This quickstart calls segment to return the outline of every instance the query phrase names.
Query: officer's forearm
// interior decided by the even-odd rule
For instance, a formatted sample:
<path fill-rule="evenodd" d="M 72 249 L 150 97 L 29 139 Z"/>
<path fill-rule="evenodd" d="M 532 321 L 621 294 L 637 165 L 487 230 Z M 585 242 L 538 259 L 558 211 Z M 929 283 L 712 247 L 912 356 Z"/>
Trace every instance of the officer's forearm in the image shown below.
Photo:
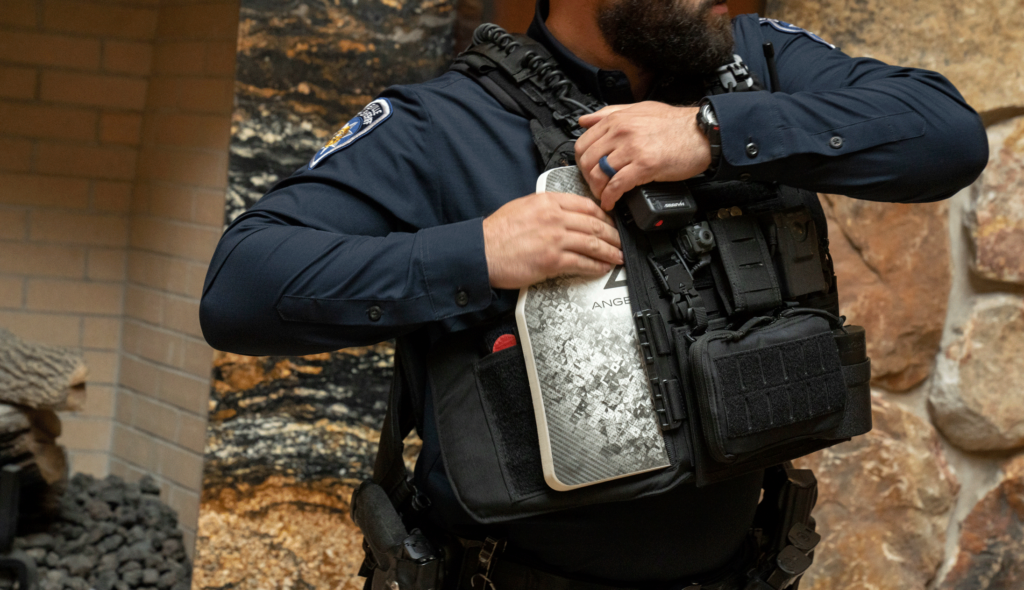
<path fill-rule="evenodd" d="M 382 237 L 343 235 L 305 227 L 272 223 L 258 214 L 241 220 L 226 232 L 214 257 L 201 303 L 200 318 L 204 335 L 214 348 L 245 354 L 307 354 L 378 342 L 406 333 L 421 325 L 484 309 L 493 302 L 482 249 L 473 245 L 482 239 L 479 219 L 408 233 L 395 232 Z"/>
<path fill-rule="evenodd" d="M 889 76 L 852 87 L 829 91 L 788 93 L 750 93 L 717 96 L 713 100 L 721 123 L 724 163 L 720 178 L 732 179 L 747 176 L 755 180 L 778 180 L 793 186 L 871 200 L 906 202 L 924 202 L 947 198 L 977 178 L 987 161 L 987 141 L 981 121 L 946 79 L 936 73 L 906 69 L 907 77 Z"/>

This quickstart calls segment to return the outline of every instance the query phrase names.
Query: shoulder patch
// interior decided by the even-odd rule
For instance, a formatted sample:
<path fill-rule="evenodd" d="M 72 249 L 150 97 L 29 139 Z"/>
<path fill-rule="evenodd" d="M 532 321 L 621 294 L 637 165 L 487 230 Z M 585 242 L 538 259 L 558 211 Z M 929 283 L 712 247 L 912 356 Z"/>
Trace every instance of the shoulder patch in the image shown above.
<path fill-rule="evenodd" d="M 801 34 L 806 36 L 815 41 L 825 45 L 832 49 L 836 49 L 836 46 L 826 41 L 817 35 L 799 27 L 789 23 L 775 19 L 765 18 L 760 18 L 760 25 L 769 25 L 779 31 L 784 33 L 793 34 Z"/>
<path fill-rule="evenodd" d="M 391 103 L 385 98 L 378 98 L 370 103 L 337 132 L 313 157 L 309 163 L 308 168 L 312 170 L 332 154 L 347 147 L 366 134 L 390 117 L 392 113 Z"/>

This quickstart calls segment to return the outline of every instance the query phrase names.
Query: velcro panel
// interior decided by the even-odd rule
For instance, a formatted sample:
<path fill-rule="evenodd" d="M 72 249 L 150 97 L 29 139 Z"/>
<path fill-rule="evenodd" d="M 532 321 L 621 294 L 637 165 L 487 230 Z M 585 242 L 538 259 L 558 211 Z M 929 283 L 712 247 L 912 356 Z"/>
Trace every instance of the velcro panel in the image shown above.
<path fill-rule="evenodd" d="M 851 387 L 870 382 L 871 370 L 870 359 L 856 364 L 843 366 L 844 377 L 847 386 Z"/>
<path fill-rule="evenodd" d="M 538 434 L 526 369 L 521 347 L 517 346 L 489 355 L 480 361 L 476 369 L 478 385 L 481 399 L 498 452 L 509 493 L 513 502 L 545 489 Z"/>
<path fill-rule="evenodd" d="M 725 405 L 728 438 L 735 438 L 786 426 L 843 410 L 846 398 L 846 388 L 832 336 L 828 334 L 819 334 L 794 341 L 786 342 L 726 356 L 714 360 L 716 377 L 720 386 L 719 390 Z"/>

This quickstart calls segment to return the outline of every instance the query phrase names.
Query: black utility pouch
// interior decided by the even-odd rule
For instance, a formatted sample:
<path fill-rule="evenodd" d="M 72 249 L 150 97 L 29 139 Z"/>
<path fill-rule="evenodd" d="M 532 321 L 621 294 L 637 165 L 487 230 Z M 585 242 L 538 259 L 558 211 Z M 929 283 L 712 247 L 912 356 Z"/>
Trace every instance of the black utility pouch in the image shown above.
<path fill-rule="evenodd" d="M 847 345 L 846 368 L 841 357 L 837 337 L 848 343 L 849 339 L 842 328 L 834 330 L 829 321 L 814 311 L 788 310 L 777 317 L 756 317 L 737 330 L 716 330 L 707 332 L 690 345 L 687 353 L 692 389 L 689 399 L 699 423 L 694 436 L 703 452 L 697 453 L 696 469 L 698 486 L 718 481 L 755 469 L 795 458 L 870 430 L 869 360 L 855 346 Z"/>
<path fill-rule="evenodd" d="M 517 346 L 488 354 L 481 353 L 480 344 L 487 327 L 477 327 L 449 334 L 439 339 L 428 354 L 428 376 L 443 463 L 456 497 L 468 513 L 480 523 L 497 523 L 575 507 L 653 496 L 694 481 L 688 445 L 691 435 L 685 424 L 663 435 L 671 465 L 662 469 L 567 491 L 555 491 L 545 483 L 541 460 L 534 406 L 528 382 L 522 347 Z"/>

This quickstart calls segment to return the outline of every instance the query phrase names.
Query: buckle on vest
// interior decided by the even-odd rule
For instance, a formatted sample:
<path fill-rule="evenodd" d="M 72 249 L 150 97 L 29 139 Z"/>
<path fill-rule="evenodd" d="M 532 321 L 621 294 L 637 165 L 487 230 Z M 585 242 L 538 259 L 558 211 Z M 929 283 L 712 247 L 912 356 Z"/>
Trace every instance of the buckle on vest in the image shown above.
<path fill-rule="evenodd" d="M 473 590 L 496 590 L 496 587 L 489 577 L 494 564 L 496 555 L 505 549 L 506 542 L 503 540 L 497 540 L 488 536 L 479 550 L 478 556 L 477 571 L 470 579 L 470 585 Z"/>

